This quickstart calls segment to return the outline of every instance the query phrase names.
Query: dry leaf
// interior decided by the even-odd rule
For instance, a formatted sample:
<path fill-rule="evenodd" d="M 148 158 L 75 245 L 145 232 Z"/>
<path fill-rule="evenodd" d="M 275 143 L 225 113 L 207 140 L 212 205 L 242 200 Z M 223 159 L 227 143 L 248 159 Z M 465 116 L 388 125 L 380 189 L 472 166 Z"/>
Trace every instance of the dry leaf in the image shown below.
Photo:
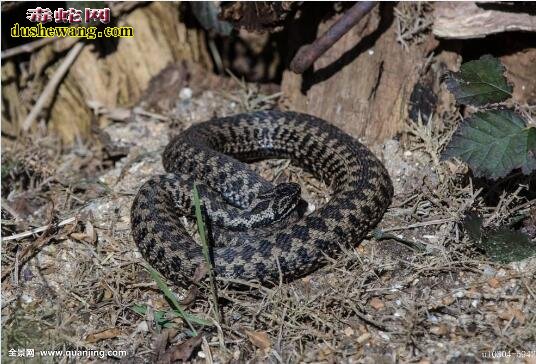
<path fill-rule="evenodd" d="M 521 310 L 517 308 L 513 308 L 512 310 L 511 308 L 511 312 L 516 319 L 520 324 L 524 324 L 525 322 L 525 316 Z"/>
<path fill-rule="evenodd" d="M 453 295 L 448 295 L 442 299 L 442 302 L 444 306 L 448 306 L 455 302 L 455 297 L 451 296 Z"/>
<path fill-rule="evenodd" d="M 357 342 L 360 344 L 362 344 L 369 340 L 371 338 L 371 334 L 369 333 L 364 333 L 357 338 Z"/>
<path fill-rule="evenodd" d="M 95 230 L 92 224 L 88 221 L 87 221 L 85 225 L 85 231 L 83 232 L 75 232 L 70 234 L 70 237 L 76 240 L 83 241 L 84 241 L 88 243 L 95 243 L 97 239 L 96 231 Z"/>
<path fill-rule="evenodd" d="M 89 243 L 95 243 L 97 240 L 97 235 L 95 230 L 91 222 L 87 221 L 85 225 L 85 229 L 86 237 L 85 241 L 86 241 Z"/>
<path fill-rule="evenodd" d="M 430 330 L 431 333 L 435 335 L 442 336 L 446 335 L 448 332 L 448 328 L 446 324 L 440 324 L 440 325 L 432 327 Z"/>
<path fill-rule="evenodd" d="M 117 328 L 113 328 L 91 334 L 88 335 L 85 340 L 89 343 L 94 343 L 103 340 L 107 339 L 114 338 L 120 335 L 121 331 Z"/>
<path fill-rule="evenodd" d="M 86 234 L 82 232 L 82 233 L 75 232 L 70 234 L 70 237 L 76 240 L 80 240 L 78 241 L 84 240 L 84 239 L 86 236 Z"/>
<path fill-rule="evenodd" d="M 504 320 L 508 321 L 512 319 L 513 318 L 513 314 L 511 310 L 512 309 L 504 309 L 497 312 L 498 317 L 499 317 Z"/>
<path fill-rule="evenodd" d="M 376 297 L 374 297 L 369 301 L 369 305 L 375 309 L 376 310 L 380 310 L 384 308 L 385 307 L 385 303 L 384 305 L 383 301 Z"/>
<path fill-rule="evenodd" d="M 208 265 L 206 263 L 202 263 L 197 266 L 196 269 L 194 273 L 194 278 L 193 276 L 192 282 L 197 283 L 199 282 L 207 276 L 209 269 Z"/>
<path fill-rule="evenodd" d="M 497 278 L 494 277 L 490 279 L 489 278 L 488 282 L 487 282 L 490 287 L 494 288 L 498 288 L 500 286 L 500 282 Z"/>
<path fill-rule="evenodd" d="M 267 333 L 263 331 L 253 331 L 245 330 L 245 332 L 249 339 L 252 344 L 259 348 L 263 350 L 267 349 L 271 347 L 271 341 Z"/>
<path fill-rule="evenodd" d="M 172 363 L 178 361 L 185 361 L 189 359 L 193 352 L 202 342 L 203 336 L 198 335 L 185 341 L 180 344 L 171 347 L 159 358 L 158 363 Z"/>

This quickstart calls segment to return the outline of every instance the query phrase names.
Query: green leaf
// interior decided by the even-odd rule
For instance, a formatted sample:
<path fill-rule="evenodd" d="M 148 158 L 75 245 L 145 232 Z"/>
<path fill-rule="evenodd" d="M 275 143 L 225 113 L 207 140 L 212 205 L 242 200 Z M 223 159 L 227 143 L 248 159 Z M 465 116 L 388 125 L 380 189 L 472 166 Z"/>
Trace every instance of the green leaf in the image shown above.
<path fill-rule="evenodd" d="M 464 229 L 466 230 L 471 240 L 475 242 L 480 241 L 482 234 L 482 230 L 483 218 L 475 214 L 471 214 L 466 217 L 463 222 Z"/>
<path fill-rule="evenodd" d="M 195 213 L 197 224 L 198 230 L 200 235 L 200 239 L 202 244 L 202 251 L 205 259 L 207 263 L 211 267 L 211 262 L 209 253 L 209 249 L 207 240 L 206 231 L 201 209 L 201 203 L 198 191 L 196 185 L 194 185 L 193 190 L 193 198 L 195 209 Z"/>
<path fill-rule="evenodd" d="M 152 277 L 158 285 L 159 289 L 163 292 L 165 296 L 171 303 L 176 312 L 180 317 L 184 318 L 190 327 L 194 336 L 197 335 L 197 331 L 193 327 L 191 324 L 193 322 L 202 325 L 209 326 L 213 324 L 211 322 L 200 318 L 194 315 L 188 313 L 183 310 L 174 294 L 171 291 L 162 278 L 158 272 L 151 267 L 147 267 L 148 270 Z"/>
<path fill-rule="evenodd" d="M 506 77 L 504 76 L 505 68 L 497 58 L 486 55 L 477 60 L 462 64 L 459 72 L 448 72 L 445 80 L 447 87 L 454 95 L 458 103 L 478 106 L 505 101 L 511 96 L 512 90 L 512 86 L 508 84 Z"/>
<path fill-rule="evenodd" d="M 464 221 L 464 227 L 468 234 L 470 239 L 474 242 L 476 246 L 483 250 L 488 257 L 493 260 L 502 263 L 508 263 L 525 259 L 530 257 L 536 254 L 536 242 L 531 242 L 530 238 L 525 234 L 519 231 L 515 231 L 504 227 L 486 232 L 482 227 L 482 218 L 477 216 L 469 216 Z"/>
<path fill-rule="evenodd" d="M 502 228 L 491 233 L 489 237 L 482 240 L 481 244 L 483 249 L 492 260 L 504 263 L 523 260 L 536 254 L 536 243 L 532 243 L 527 235 L 519 231 L 514 231 L 506 228 Z"/>
<path fill-rule="evenodd" d="M 157 325 L 162 328 L 168 328 L 173 326 L 172 321 L 168 317 L 168 312 L 155 310 L 154 313 L 154 320 Z M 146 305 L 135 304 L 130 308 L 135 312 L 142 316 L 146 315 L 148 308 Z M 180 317 L 175 312 L 171 312 L 176 317 Z"/>
<path fill-rule="evenodd" d="M 529 174 L 536 169 L 536 128 L 528 128 L 522 118 L 512 110 L 491 110 L 483 112 L 478 112 L 462 122 L 443 154 L 443 158 L 458 157 L 469 164 L 475 176 L 483 176 L 494 179 L 505 176 L 514 169 L 521 168 L 524 174 Z"/>
<path fill-rule="evenodd" d="M 132 310 L 142 316 L 143 316 L 146 314 L 147 310 L 148 309 L 146 305 L 134 304 L 131 308 Z"/>

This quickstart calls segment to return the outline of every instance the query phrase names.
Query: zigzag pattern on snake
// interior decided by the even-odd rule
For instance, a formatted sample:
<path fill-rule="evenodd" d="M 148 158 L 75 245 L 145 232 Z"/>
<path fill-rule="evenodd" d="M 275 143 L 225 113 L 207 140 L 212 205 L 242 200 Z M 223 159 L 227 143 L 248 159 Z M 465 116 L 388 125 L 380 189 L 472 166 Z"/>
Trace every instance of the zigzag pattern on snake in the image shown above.
<path fill-rule="evenodd" d="M 392 182 L 384 166 L 366 147 L 339 129 L 318 118 L 304 114 L 271 110 L 242 114 L 215 119 L 194 125 L 173 139 L 163 152 L 163 163 L 167 174 L 153 177 L 143 184 L 134 200 L 131 211 L 132 235 L 145 259 L 165 276 L 180 285 L 189 283 L 197 267 L 204 263 L 202 249 L 187 232 L 178 218 L 193 213 L 192 191 L 194 183 L 198 186 L 206 214 L 213 232 L 214 245 L 211 252 L 212 262 L 216 275 L 229 278 L 255 279 L 261 282 L 276 282 L 280 279 L 289 280 L 308 274 L 323 264 L 326 256 L 331 256 L 337 252 L 342 244 L 357 243 L 377 224 L 390 204 L 393 194 Z M 299 186 L 292 183 L 273 185 L 251 170 L 246 163 L 269 158 L 288 158 L 294 164 L 310 172 L 332 188 L 333 196 L 327 203 L 306 216 L 299 212 L 302 203 Z"/>

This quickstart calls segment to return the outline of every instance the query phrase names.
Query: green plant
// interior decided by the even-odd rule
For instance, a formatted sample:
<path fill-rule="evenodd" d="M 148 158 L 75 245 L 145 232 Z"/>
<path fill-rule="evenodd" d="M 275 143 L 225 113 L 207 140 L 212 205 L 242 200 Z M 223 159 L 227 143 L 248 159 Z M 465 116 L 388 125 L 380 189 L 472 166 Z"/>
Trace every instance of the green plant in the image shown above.
<path fill-rule="evenodd" d="M 515 169 L 520 169 L 525 174 L 529 174 L 536 169 L 536 128 L 532 127 L 516 112 L 502 108 L 497 103 L 503 102 L 510 98 L 512 89 L 504 75 L 505 69 L 498 59 L 484 55 L 481 59 L 462 64 L 460 71 L 447 73 L 445 80 L 447 87 L 454 95 L 459 104 L 476 106 L 478 111 L 462 121 L 443 153 L 443 158 L 458 157 L 469 165 L 475 176 L 496 179 L 505 176 Z M 495 103 L 493 108 L 485 107 Z"/>
<path fill-rule="evenodd" d="M 462 121 L 443 153 L 443 158 L 458 157 L 469 165 L 475 176 L 494 180 L 506 176 L 517 168 L 527 175 L 536 170 L 536 128 L 530 126 L 517 112 L 507 109 L 501 104 L 512 96 L 512 87 L 504 75 L 505 69 L 498 59 L 488 56 L 484 56 L 479 59 L 462 64 L 459 72 L 449 72 L 445 78 L 447 87 L 454 95 L 458 104 L 476 106 L 476 111 Z M 520 260 L 536 254 L 536 244 L 525 234 L 505 226 L 495 227 L 485 227 L 481 217 L 474 215 L 468 215 L 463 224 L 470 240 L 493 260 L 504 263 Z"/>
<path fill-rule="evenodd" d="M 193 336 L 197 336 L 197 330 L 194 328 L 193 323 L 205 326 L 210 326 L 212 323 L 189 313 L 183 310 L 177 298 L 166 284 L 160 274 L 151 267 L 146 267 L 159 288 L 170 303 L 172 310 L 166 311 L 155 311 L 154 316 L 156 324 L 161 328 L 170 327 L 171 325 L 171 318 L 180 317 L 184 319 L 190 328 Z M 144 305 L 132 305 L 132 310 L 139 314 L 144 316 L 149 308 Z"/>

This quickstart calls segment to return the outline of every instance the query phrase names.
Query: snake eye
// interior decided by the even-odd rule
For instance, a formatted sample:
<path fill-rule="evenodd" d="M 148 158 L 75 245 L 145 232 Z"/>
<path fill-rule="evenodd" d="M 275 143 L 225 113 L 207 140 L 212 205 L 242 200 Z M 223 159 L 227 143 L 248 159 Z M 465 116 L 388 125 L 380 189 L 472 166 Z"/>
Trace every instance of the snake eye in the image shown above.
<path fill-rule="evenodd" d="M 280 184 L 275 187 L 275 192 L 276 196 L 280 198 L 283 197 L 299 197 L 301 194 L 301 188 L 299 184 L 288 182 L 290 183 L 284 183 Z"/>
<path fill-rule="evenodd" d="M 299 185 L 295 183 L 284 183 L 278 185 L 274 188 L 274 192 L 275 196 L 274 201 L 274 211 L 277 220 L 281 219 L 289 215 L 295 208 L 300 200 L 301 194 L 301 189 Z"/>

